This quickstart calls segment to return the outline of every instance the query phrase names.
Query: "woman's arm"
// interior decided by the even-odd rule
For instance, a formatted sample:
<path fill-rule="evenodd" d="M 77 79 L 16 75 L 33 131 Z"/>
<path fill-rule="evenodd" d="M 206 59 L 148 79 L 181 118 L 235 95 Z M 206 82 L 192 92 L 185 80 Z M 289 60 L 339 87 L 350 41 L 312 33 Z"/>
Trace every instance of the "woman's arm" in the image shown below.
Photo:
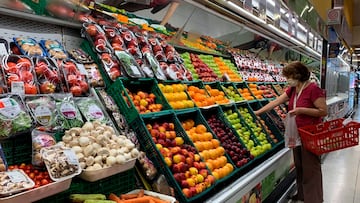
<path fill-rule="evenodd" d="M 292 114 L 290 115 L 296 115 L 303 114 L 314 117 L 323 117 L 327 115 L 327 108 L 326 101 L 325 97 L 321 97 L 317 99 L 316 99 L 314 103 L 315 108 L 312 108 L 298 107 L 288 113 Z"/>
<path fill-rule="evenodd" d="M 266 105 L 253 113 L 257 114 L 255 115 L 259 115 L 261 114 L 269 111 L 275 107 L 283 103 L 284 103 L 289 100 L 289 98 L 285 92 L 284 93 L 274 100 L 270 102 Z"/>

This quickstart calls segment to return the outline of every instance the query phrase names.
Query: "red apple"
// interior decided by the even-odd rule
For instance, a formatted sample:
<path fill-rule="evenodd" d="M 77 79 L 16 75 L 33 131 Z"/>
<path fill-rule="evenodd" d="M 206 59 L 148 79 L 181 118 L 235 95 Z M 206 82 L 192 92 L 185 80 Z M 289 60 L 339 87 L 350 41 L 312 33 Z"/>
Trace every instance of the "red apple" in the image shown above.
<path fill-rule="evenodd" d="M 184 156 L 180 154 L 177 154 L 173 156 L 173 163 L 176 163 L 185 162 L 185 156 Z"/>

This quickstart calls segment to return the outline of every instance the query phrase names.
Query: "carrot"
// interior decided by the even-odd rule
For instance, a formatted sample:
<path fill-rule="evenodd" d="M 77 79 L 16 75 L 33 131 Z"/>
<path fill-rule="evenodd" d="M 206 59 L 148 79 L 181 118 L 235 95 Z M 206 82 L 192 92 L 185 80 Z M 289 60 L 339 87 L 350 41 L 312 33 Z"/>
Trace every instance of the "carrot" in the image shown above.
<path fill-rule="evenodd" d="M 122 203 L 125 201 L 121 199 L 116 195 L 112 193 L 111 192 L 108 198 L 110 200 L 112 200 L 116 202 L 117 203 Z"/>
<path fill-rule="evenodd" d="M 144 190 L 142 188 L 139 192 L 137 197 L 143 197 L 144 195 Z"/>
<path fill-rule="evenodd" d="M 151 199 L 156 203 L 169 203 L 169 201 L 163 200 L 157 197 L 146 195 L 143 196 Z"/>
<path fill-rule="evenodd" d="M 124 199 L 124 203 L 169 203 L 169 201 L 162 200 L 158 198 L 150 196 L 148 196 L 144 195 L 146 196 L 131 199 L 125 200 Z"/>
<path fill-rule="evenodd" d="M 123 201 L 124 200 L 133 199 L 138 197 L 138 194 L 136 193 L 132 194 L 121 194 L 120 197 Z"/>

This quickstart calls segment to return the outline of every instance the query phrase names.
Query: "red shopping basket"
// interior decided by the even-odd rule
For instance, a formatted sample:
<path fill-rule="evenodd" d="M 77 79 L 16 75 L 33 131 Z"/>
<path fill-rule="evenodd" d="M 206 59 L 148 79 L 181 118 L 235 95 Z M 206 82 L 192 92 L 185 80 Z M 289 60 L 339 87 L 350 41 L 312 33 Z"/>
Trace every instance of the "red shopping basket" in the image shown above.
<path fill-rule="evenodd" d="M 302 140 L 302 145 L 308 150 L 315 154 L 320 155 L 329 152 L 353 146 L 358 145 L 359 139 L 359 133 L 360 123 L 355 122 L 353 121 L 344 126 L 342 123 L 344 119 L 337 119 L 330 121 L 326 122 L 316 125 L 311 125 L 299 128 L 299 133 Z"/>

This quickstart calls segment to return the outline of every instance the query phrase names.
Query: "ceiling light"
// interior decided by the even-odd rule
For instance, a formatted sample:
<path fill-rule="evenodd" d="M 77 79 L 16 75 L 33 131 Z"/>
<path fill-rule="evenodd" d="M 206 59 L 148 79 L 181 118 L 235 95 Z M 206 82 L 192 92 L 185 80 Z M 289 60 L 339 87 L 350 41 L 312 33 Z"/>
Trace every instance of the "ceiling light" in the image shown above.
<path fill-rule="evenodd" d="M 309 12 L 311 12 L 312 11 L 314 7 L 312 5 L 308 11 Z"/>
<path fill-rule="evenodd" d="M 353 50 L 360 50 L 360 48 L 356 48 Z"/>
<path fill-rule="evenodd" d="M 275 3 L 274 0 L 267 0 L 267 3 L 271 4 L 274 8 L 275 7 Z"/>
<path fill-rule="evenodd" d="M 232 8 L 237 10 L 238 12 L 239 10 L 239 14 L 243 15 L 247 18 L 252 20 L 260 24 L 264 24 L 265 22 L 265 21 L 255 16 L 251 13 L 241 7 L 230 1 L 225 2 Z"/>

